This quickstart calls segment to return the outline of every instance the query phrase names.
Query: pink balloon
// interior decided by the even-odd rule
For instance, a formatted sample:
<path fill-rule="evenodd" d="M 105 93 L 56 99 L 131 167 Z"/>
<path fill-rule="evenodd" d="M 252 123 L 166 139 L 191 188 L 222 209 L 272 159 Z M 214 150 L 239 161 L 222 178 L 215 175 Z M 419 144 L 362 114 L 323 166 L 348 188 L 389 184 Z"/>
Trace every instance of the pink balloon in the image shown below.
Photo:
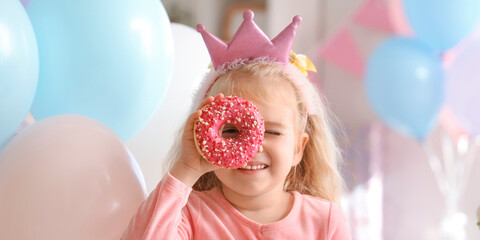
<path fill-rule="evenodd" d="M 147 197 L 143 177 L 136 162 L 131 156 L 121 139 L 110 129 L 96 120 L 77 115 L 58 115 L 37 122 L 27 127 L 11 140 L 0 156 L 0 239 L 8 239 L 25 240 L 29 239 L 50 240 L 119 239 L 139 205 Z"/>

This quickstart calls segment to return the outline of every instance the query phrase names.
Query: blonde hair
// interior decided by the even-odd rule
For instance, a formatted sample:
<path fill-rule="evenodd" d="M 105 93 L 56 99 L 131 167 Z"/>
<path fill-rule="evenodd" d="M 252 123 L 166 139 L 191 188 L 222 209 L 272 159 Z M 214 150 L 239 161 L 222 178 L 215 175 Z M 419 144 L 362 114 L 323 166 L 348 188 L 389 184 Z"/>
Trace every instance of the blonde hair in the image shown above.
<path fill-rule="evenodd" d="M 323 104 L 316 104 L 315 115 L 308 114 L 305 98 L 294 82 L 291 75 L 285 72 L 283 64 L 268 62 L 252 62 L 223 72 L 207 90 L 207 95 L 213 95 L 221 92 L 227 95 L 233 94 L 257 102 L 281 101 L 285 103 L 293 103 L 297 111 L 297 122 L 296 127 L 298 133 L 304 132 L 310 135 L 305 147 L 302 158 L 299 164 L 292 168 L 286 178 L 284 186 L 284 191 L 297 191 L 301 193 L 321 198 L 338 203 L 340 196 L 343 192 L 343 181 L 339 172 L 339 167 L 341 156 L 332 131 L 331 121 L 332 117 L 327 112 Z M 203 175 L 194 185 L 193 189 L 199 191 L 209 190 L 215 187 L 221 187 L 221 182 L 212 171 Z M 295 91 L 296 99 L 288 99 L 285 95 L 275 89 L 274 81 L 286 81 L 292 86 Z M 249 81 L 236 81 L 240 76 L 248 76 Z M 321 103 L 318 93 L 314 96 Z M 308 81 L 308 87 L 314 88 Z M 256 84 L 250 84 L 246 82 L 253 82 Z"/>

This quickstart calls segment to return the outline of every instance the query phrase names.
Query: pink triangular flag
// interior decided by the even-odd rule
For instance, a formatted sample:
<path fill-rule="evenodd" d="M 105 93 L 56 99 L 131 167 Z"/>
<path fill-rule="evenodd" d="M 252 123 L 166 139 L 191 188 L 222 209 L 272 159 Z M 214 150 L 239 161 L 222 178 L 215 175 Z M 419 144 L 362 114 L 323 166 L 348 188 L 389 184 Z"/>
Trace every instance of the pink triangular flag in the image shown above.
<path fill-rule="evenodd" d="M 388 4 L 387 7 L 388 9 L 390 22 L 393 28 L 396 35 L 404 36 L 413 38 L 414 36 L 413 30 L 411 28 L 408 22 L 405 12 L 403 4 L 403 0 L 388 0 Z"/>
<path fill-rule="evenodd" d="M 391 21 L 387 7 L 383 0 L 366 0 L 360 7 L 353 17 L 353 21 L 361 25 L 368 27 L 388 33 L 392 35 L 395 31 Z"/>
<path fill-rule="evenodd" d="M 364 60 L 358 49 L 354 40 L 349 30 L 346 28 L 341 30 L 320 49 L 319 55 L 327 61 L 331 62 L 343 68 L 355 76 L 359 78 L 363 78 L 364 70 Z"/>

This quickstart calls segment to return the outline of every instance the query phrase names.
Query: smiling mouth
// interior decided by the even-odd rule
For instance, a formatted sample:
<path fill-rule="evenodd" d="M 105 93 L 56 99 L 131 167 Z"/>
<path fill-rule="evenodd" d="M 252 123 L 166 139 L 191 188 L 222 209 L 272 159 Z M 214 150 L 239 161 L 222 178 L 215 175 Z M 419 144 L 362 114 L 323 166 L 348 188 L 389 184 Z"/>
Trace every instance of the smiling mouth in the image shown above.
<path fill-rule="evenodd" d="M 238 169 L 251 170 L 259 170 L 264 169 L 268 167 L 268 165 L 261 164 L 259 165 L 248 166 L 240 168 Z"/>

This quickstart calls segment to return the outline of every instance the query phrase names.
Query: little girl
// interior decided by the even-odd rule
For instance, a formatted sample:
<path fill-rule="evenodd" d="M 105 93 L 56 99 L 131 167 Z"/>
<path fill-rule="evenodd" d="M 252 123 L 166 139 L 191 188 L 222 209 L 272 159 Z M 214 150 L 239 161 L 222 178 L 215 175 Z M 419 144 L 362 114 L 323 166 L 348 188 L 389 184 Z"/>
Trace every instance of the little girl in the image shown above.
<path fill-rule="evenodd" d="M 296 27 L 301 21 L 300 17 L 295 17 L 292 23 L 271 41 L 253 21 L 253 13 L 247 10 L 244 14 L 244 21 L 228 45 L 206 31 L 202 25 L 197 26 L 197 30 L 202 33 L 211 57 L 214 69 L 206 77 L 197 95 L 195 109 L 186 122 L 173 166 L 133 217 L 122 239 L 313 239 L 351 239 L 345 217 L 337 204 L 342 190 L 342 181 L 337 167 L 340 156 L 330 128 L 327 116 L 319 96 L 305 75 L 311 64 L 307 59 L 290 51 Z M 197 150 L 194 141 L 193 125 L 201 113 L 201 107 L 225 95 L 235 95 L 250 101 L 256 105 L 265 123 L 265 133 L 262 148 L 248 164 L 253 170 L 230 169 L 217 167 L 203 159 Z M 228 137 L 235 133 L 235 128 L 225 127 L 221 136 Z M 267 166 L 263 168 L 252 167 L 261 165 Z"/>

